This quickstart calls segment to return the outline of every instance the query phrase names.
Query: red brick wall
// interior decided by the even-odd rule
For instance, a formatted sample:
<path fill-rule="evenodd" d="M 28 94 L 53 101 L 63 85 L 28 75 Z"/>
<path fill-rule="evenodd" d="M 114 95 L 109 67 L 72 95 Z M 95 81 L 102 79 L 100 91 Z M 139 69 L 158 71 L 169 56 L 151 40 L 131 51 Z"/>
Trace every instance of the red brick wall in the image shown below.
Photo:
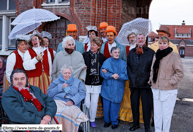
<path fill-rule="evenodd" d="M 121 16 L 122 14 L 121 19 L 121 25 L 123 25 L 123 24 L 136 18 L 136 6 L 137 2 L 132 0 L 123 0 L 122 3 L 122 12 Z"/>
<path fill-rule="evenodd" d="M 119 31 L 123 23 L 127 22 L 139 16 L 147 18 L 148 15 L 146 14 L 145 10 L 150 11 L 145 8 L 145 7 L 150 5 L 151 1 L 152 0 L 70 0 L 70 6 L 64 6 L 57 8 L 50 7 L 45 9 L 49 10 L 59 16 L 63 17 L 67 19 L 73 23 L 77 24 L 78 30 L 78 35 L 87 35 L 86 26 L 90 25 L 94 25 L 98 27 L 99 27 L 100 22 L 106 21 L 110 25 L 111 25 L 115 26 L 117 31 Z M 32 7 L 41 8 L 42 3 L 48 1 L 46 0 L 16 0 L 17 12 L 19 14 L 28 9 L 34 8 Z M 140 11 L 137 10 L 140 9 L 138 8 L 143 9 L 144 12 Z"/>
<path fill-rule="evenodd" d="M 191 57 L 189 56 L 193 57 L 193 52 L 192 54 L 193 50 L 193 46 L 187 46 L 185 49 L 185 56 L 188 56 Z"/>
<path fill-rule="evenodd" d="M 15 0 L 16 8 L 17 12 L 17 16 L 18 15 L 23 12 L 29 9 L 32 9 L 34 5 L 33 6 L 34 2 L 33 0 Z"/>
<path fill-rule="evenodd" d="M 100 22 L 106 21 L 109 25 L 112 25 L 116 27 L 116 30 L 119 30 L 121 21 L 121 15 L 122 1 L 120 0 L 91 0 L 75 0 L 74 12 L 78 17 L 79 18 L 82 25 L 82 29 L 83 33 L 80 35 L 83 35 L 87 34 L 86 26 L 93 25 L 99 27 Z"/>

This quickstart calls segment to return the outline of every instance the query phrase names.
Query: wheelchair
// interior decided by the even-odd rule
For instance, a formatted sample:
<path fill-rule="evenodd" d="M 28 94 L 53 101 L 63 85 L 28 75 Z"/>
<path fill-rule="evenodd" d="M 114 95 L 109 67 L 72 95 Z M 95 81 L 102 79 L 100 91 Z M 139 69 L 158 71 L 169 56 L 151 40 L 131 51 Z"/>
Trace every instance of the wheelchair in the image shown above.
<path fill-rule="evenodd" d="M 86 122 L 84 122 L 79 125 L 83 128 L 83 132 L 90 132 L 90 121 L 89 120 Z M 83 100 L 81 104 L 82 104 L 82 111 L 89 119 L 89 110 L 86 106 L 86 104 L 85 106 Z"/>

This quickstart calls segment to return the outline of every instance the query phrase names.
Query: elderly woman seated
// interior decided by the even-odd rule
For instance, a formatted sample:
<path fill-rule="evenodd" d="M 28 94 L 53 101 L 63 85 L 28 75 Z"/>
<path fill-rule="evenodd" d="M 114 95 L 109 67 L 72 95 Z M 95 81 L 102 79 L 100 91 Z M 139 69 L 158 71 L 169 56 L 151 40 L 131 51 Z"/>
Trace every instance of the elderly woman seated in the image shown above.
<path fill-rule="evenodd" d="M 47 91 L 49 97 L 52 97 L 55 101 L 57 105 L 57 111 L 56 115 L 55 115 L 59 122 L 63 124 L 63 131 L 74 131 L 78 130 L 78 127 L 77 126 L 82 122 L 84 122 L 88 120 L 88 119 L 85 114 L 81 112 L 80 109 L 81 101 L 85 98 L 86 94 L 83 82 L 82 81 L 78 79 L 73 77 L 72 67 L 67 65 L 65 65 L 61 68 L 61 72 L 58 78 L 55 79 L 50 85 Z"/>

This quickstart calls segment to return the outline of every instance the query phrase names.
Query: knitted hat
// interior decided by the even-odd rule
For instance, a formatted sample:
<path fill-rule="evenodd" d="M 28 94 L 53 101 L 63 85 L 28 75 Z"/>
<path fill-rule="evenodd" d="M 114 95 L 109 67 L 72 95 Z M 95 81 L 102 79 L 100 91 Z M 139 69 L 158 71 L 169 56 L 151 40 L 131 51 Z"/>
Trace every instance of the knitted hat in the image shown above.
<path fill-rule="evenodd" d="M 114 32 L 117 36 L 117 34 L 116 30 L 114 26 L 108 26 L 105 32 L 105 33 L 110 32 Z"/>
<path fill-rule="evenodd" d="M 100 25 L 99 29 L 103 28 L 107 28 L 108 27 L 108 23 L 106 22 L 101 22 Z"/>
<path fill-rule="evenodd" d="M 68 24 L 66 32 L 67 30 L 67 32 L 72 31 L 78 31 L 76 25 L 77 24 Z"/>

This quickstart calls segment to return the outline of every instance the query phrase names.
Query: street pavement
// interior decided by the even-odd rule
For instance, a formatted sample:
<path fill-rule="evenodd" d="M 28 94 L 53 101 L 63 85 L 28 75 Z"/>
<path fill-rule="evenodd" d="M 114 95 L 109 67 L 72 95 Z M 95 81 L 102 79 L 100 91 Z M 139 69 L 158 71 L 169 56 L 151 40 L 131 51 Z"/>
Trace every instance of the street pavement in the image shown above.
<path fill-rule="evenodd" d="M 189 57 L 184 57 L 186 58 L 182 58 L 184 72 L 184 76 L 182 80 L 179 82 L 178 87 L 178 99 L 177 99 L 173 115 L 171 125 L 170 132 L 193 132 L 193 58 Z M 115 130 L 111 129 L 111 127 L 107 128 L 103 128 L 104 122 L 103 118 L 99 118 L 101 119 L 96 119 L 97 128 L 91 128 L 90 132 L 129 132 L 129 127 L 133 126 L 132 125 L 132 123 L 121 121 L 120 120 L 119 127 Z M 144 128 L 143 124 L 140 124 L 141 128 L 136 130 L 135 132 L 144 132 Z M 154 132 L 154 127 L 151 127 L 151 130 Z"/>

